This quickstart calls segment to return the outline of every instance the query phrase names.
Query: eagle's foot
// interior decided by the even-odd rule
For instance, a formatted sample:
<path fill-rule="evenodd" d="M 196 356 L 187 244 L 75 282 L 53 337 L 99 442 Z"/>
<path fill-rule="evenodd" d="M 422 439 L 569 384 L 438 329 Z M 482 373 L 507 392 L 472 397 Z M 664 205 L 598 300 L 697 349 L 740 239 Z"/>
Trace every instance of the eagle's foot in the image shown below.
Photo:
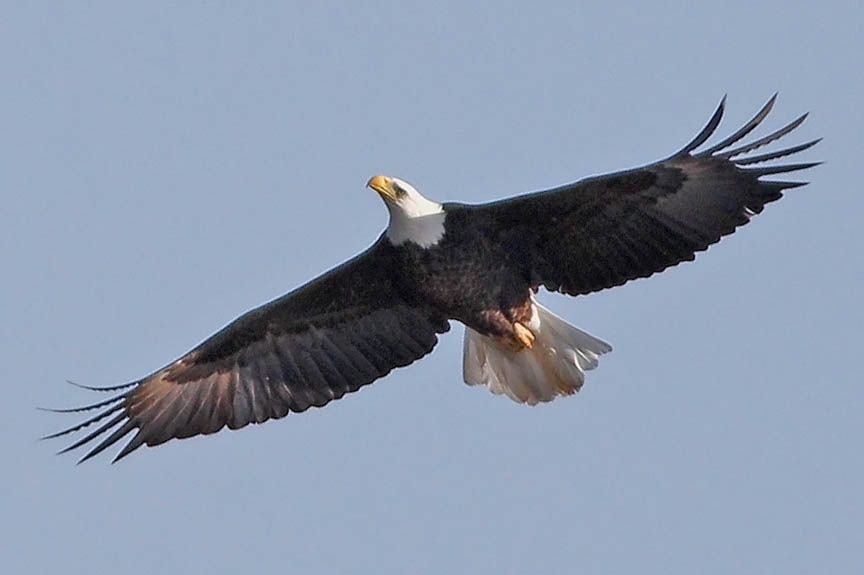
<path fill-rule="evenodd" d="M 530 329 L 520 322 L 513 323 L 513 330 L 515 338 L 519 345 L 517 350 L 526 348 L 530 350 L 533 346 L 536 338 L 534 334 Z"/>

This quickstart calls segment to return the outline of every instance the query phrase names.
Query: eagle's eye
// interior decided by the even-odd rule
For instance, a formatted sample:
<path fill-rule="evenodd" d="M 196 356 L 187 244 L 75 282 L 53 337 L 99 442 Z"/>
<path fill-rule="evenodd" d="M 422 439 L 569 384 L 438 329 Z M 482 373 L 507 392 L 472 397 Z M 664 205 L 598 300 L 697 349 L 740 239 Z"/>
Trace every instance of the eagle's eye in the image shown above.
<path fill-rule="evenodd" d="M 397 198 L 403 198 L 407 195 L 407 191 L 403 188 L 402 188 L 401 184 L 396 181 L 393 181 L 392 186 L 394 191 Z"/>

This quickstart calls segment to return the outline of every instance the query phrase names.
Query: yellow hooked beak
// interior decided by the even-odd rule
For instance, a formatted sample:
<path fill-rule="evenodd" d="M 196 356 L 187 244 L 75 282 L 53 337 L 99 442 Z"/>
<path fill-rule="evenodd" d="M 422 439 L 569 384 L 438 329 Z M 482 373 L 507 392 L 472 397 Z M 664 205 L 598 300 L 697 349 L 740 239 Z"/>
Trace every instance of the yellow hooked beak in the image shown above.
<path fill-rule="evenodd" d="M 387 176 L 381 175 L 376 175 L 367 182 L 367 186 L 377 192 L 383 199 L 395 202 L 396 200 L 396 192 L 393 185 L 393 179 Z"/>

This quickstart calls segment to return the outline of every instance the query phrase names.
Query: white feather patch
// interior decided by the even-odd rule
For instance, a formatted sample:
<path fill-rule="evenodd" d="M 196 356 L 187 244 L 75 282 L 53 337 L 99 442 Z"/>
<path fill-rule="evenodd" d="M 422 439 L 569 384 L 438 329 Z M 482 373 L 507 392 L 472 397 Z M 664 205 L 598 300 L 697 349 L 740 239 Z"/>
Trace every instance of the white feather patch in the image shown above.
<path fill-rule="evenodd" d="M 442 211 L 427 215 L 416 217 L 411 217 L 391 209 L 391 218 L 386 233 L 388 238 L 393 245 L 399 245 L 409 241 L 413 242 L 424 248 L 428 248 L 437 244 L 443 236 L 445 231 L 444 224 L 446 217 L 446 213 Z"/>
<path fill-rule="evenodd" d="M 578 391 L 584 383 L 584 372 L 597 367 L 599 356 L 612 350 L 609 344 L 571 325 L 533 300 L 532 307 L 532 318 L 529 327 L 536 337 L 532 348 L 515 352 L 495 339 L 481 334 L 466 326 L 463 349 L 463 378 L 468 385 L 484 385 L 493 393 L 506 395 L 516 402 L 534 405 L 540 402 L 548 402 L 561 395 L 570 395 Z"/>

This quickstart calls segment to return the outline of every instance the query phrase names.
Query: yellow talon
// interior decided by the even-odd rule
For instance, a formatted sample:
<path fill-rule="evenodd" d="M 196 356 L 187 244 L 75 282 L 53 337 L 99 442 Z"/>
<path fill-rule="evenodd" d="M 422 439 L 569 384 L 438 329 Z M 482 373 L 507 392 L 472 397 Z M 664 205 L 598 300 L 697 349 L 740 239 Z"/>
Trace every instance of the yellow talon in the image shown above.
<path fill-rule="evenodd" d="M 531 349 L 535 341 L 535 336 L 531 330 L 521 323 L 518 322 L 513 324 L 514 333 L 517 339 L 524 347 L 524 348 Z"/>

